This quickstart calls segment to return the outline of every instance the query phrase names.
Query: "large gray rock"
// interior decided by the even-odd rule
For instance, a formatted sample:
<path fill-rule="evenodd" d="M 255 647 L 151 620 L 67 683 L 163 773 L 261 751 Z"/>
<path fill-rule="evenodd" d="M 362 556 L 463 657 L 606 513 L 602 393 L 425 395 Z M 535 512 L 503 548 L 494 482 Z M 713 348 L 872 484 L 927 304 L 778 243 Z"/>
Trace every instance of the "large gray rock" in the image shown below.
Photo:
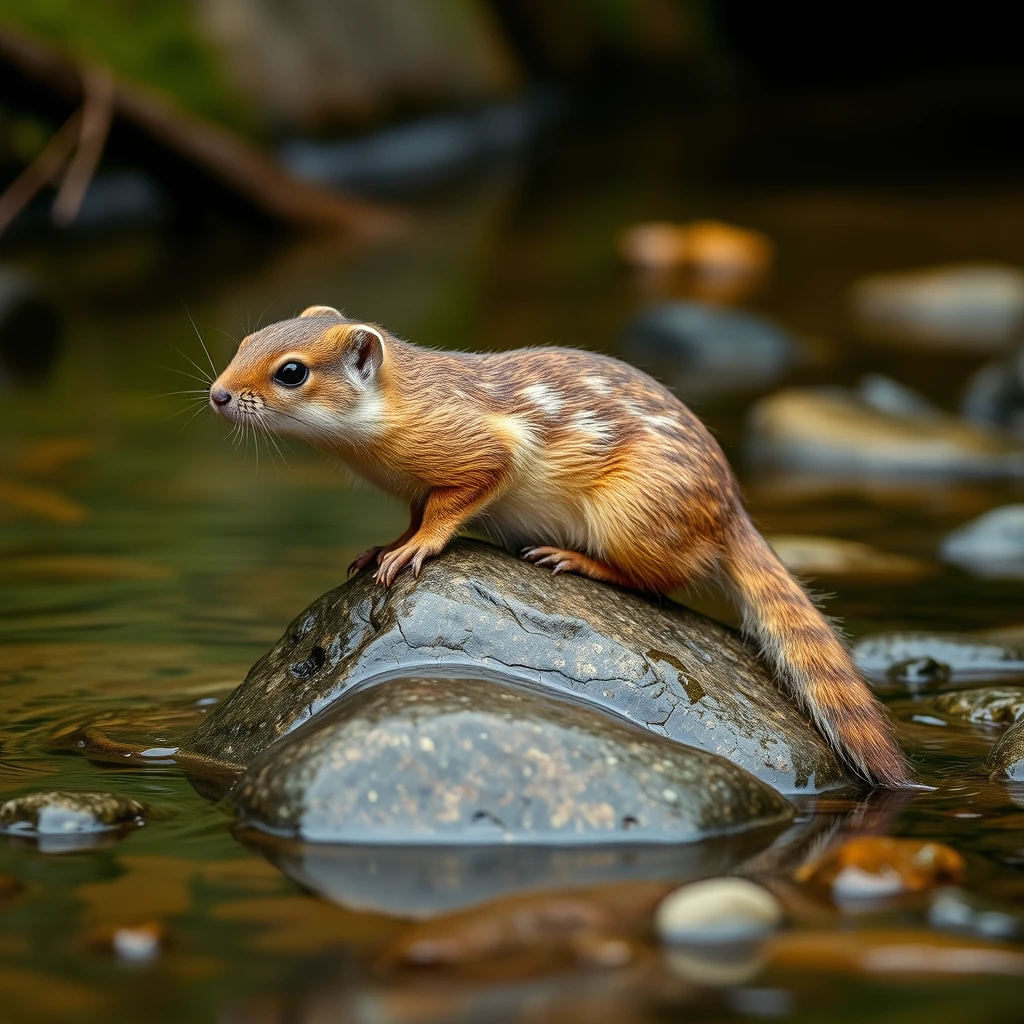
<path fill-rule="evenodd" d="M 648 732 L 602 710 L 564 701 L 492 678 L 381 678 L 345 692 L 331 707 L 257 756 L 226 798 L 244 824 L 316 842 L 549 842 L 685 842 L 753 826 L 784 824 L 793 817 L 793 808 L 780 794 L 728 760 Z"/>
<path fill-rule="evenodd" d="M 732 631 L 667 600 L 658 601 L 572 576 L 554 576 L 487 545 L 460 540 L 442 557 L 427 563 L 418 582 L 405 572 L 388 591 L 364 573 L 318 599 L 292 623 L 280 641 L 253 667 L 244 683 L 197 728 L 184 747 L 191 754 L 245 766 L 275 742 L 323 710 L 353 686 L 384 673 L 403 676 L 433 674 L 481 676 L 491 670 L 510 680 L 533 685 L 551 696 L 574 697 L 612 711 L 652 733 L 726 757 L 784 793 L 835 788 L 850 782 L 833 753 L 785 694 L 776 687 L 750 648 Z"/>

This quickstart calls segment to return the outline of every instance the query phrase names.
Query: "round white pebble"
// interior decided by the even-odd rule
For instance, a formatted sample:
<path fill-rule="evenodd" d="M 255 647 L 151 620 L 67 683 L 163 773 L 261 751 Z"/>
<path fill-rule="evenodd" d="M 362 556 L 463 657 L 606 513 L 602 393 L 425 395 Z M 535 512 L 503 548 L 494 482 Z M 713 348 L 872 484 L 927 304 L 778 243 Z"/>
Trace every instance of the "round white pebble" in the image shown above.
<path fill-rule="evenodd" d="M 668 895 L 657 908 L 655 920 L 656 928 L 662 941 L 675 944 L 751 942 L 767 934 L 779 926 L 784 916 L 783 908 L 777 898 L 766 889 L 745 879 L 727 877 L 706 880 L 685 886 Z"/>

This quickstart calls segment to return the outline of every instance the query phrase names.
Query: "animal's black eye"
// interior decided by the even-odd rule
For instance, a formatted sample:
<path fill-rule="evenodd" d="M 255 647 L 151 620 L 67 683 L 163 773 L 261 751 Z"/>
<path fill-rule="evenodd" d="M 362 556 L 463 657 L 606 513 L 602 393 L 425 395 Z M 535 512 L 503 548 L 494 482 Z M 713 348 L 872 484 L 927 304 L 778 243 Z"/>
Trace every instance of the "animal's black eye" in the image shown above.
<path fill-rule="evenodd" d="M 297 387 L 304 383 L 309 375 L 308 368 L 300 362 L 294 361 L 288 361 L 278 368 L 273 378 L 274 381 L 287 387 Z"/>

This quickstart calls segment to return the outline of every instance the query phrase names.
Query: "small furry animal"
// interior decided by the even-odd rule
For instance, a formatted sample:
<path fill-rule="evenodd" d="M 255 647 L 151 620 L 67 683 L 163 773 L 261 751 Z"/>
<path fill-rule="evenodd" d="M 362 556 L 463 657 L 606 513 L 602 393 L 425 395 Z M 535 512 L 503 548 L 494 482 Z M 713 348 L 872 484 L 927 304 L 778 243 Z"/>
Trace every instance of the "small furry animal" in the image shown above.
<path fill-rule="evenodd" d="M 346 464 L 355 474 L 410 504 L 410 524 L 400 538 L 362 553 L 349 569 L 377 564 L 375 579 L 387 586 L 405 566 L 418 575 L 425 560 L 442 552 L 460 530 L 471 524 L 554 573 L 571 572 L 644 592 L 665 593 L 687 582 L 719 578 L 742 610 L 743 630 L 757 639 L 762 652 L 836 750 L 868 781 L 895 788 L 908 784 L 908 770 L 886 714 L 859 676 L 846 649 L 797 581 L 787 572 L 749 518 L 727 459 L 705 427 L 672 393 L 641 371 L 612 357 L 564 348 L 538 348 L 482 354 L 431 351 L 400 340 L 375 324 L 350 320 L 331 307 L 313 306 L 296 318 L 270 325 L 244 338 L 230 364 L 209 390 L 212 408 L 228 419 L 305 439 Z"/>

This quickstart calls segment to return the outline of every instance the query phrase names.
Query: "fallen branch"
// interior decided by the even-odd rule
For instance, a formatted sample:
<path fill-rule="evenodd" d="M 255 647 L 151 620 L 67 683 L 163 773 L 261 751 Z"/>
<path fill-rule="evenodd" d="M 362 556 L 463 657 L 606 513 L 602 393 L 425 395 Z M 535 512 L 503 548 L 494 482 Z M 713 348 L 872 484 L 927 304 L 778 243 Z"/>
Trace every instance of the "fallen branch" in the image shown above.
<path fill-rule="evenodd" d="M 75 220 L 89 185 L 99 164 L 111 126 L 115 93 L 115 80 L 108 68 L 92 67 L 83 71 L 84 101 L 81 110 L 81 127 L 77 148 L 71 157 L 53 208 L 53 222 L 62 227 L 70 226 Z"/>
<path fill-rule="evenodd" d="M 0 29 L 0 74 L 18 88 L 7 91 L 30 107 L 35 95 L 38 105 L 51 112 L 62 107 L 85 107 L 60 128 L 41 155 L 0 200 L 0 231 L 5 213 L 16 215 L 38 191 L 60 173 L 77 146 L 79 152 L 55 211 L 58 220 L 76 213 L 102 151 L 108 128 L 111 135 L 121 134 L 121 150 L 143 164 L 148 172 L 168 183 L 172 192 L 191 198 L 190 189 L 199 188 L 225 193 L 264 216 L 282 224 L 308 229 L 376 234 L 393 229 L 401 221 L 398 215 L 369 203 L 332 192 L 294 178 L 266 152 L 222 128 L 186 112 L 145 87 L 119 80 L 108 69 L 109 92 L 92 71 L 46 44 L 6 27 Z"/>
<path fill-rule="evenodd" d="M 79 138 L 82 115 L 79 109 L 68 119 L 50 139 L 44 148 L 0 196 L 0 234 L 2 234 L 39 192 L 47 185 L 55 182 L 71 157 Z"/>

